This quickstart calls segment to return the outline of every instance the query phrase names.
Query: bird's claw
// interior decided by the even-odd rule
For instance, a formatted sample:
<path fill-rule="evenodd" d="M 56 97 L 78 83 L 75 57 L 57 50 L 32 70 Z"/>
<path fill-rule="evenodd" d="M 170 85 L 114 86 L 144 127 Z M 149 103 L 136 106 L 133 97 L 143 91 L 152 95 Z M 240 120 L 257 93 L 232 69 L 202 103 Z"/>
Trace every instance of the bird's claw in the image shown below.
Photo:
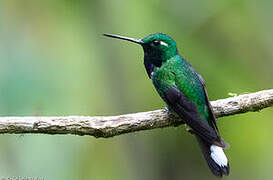
<path fill-rule="evenodd" d="M 194 132 L 191 128 L 187 126 L 186 129 L 190 134 L 194 134 Z"/>

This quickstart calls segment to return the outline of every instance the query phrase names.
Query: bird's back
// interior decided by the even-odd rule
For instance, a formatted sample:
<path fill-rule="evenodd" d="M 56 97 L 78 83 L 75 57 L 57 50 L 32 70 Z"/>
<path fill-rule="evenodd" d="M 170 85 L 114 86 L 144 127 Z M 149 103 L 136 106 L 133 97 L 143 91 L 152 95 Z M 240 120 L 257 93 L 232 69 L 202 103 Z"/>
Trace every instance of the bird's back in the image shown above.
<path fill-rule="evenodd" d="M 200 117 L 211 125 L 210 120 L 211 122 L 212 118 L 209 112 L 210 110 L 206 99 L 206 95 L 203 84 L 200 80 L 199 76 L 190 63 L 178 55 L 173 58 L 169 60 L 154 72 L 153 78 L 153 82 L 157 90 L 164 100 L 164 94 L 169 86 L 175 85 L 185 96 L 195 104 L 198 110 Z"/>

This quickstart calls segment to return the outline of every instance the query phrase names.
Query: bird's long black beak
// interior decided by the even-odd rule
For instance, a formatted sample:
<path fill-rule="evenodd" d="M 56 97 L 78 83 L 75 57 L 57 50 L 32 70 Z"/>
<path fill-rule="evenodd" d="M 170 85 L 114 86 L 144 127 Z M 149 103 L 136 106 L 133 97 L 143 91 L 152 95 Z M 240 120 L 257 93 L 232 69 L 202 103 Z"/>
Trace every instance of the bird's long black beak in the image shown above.
<path fill-rule="evenodd" d="M 126 37 L 121 36 L 117 35 L 109 34 L 103 34 L 103 35 L 108 37 L 120 39 L 129 41 L 142 45 L 143 43 L 143 41 L 139 39 L 137 39 Z"/>

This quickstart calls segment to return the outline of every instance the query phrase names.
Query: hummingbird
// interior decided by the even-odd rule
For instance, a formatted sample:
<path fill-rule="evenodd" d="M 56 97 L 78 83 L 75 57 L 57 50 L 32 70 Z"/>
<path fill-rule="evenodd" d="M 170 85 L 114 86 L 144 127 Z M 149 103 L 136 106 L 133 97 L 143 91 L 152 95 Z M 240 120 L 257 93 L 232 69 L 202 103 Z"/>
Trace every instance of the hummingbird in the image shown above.
<path fill-rule="evenodd" d="M 189 128 L 189 132 L 195 136 L 200 147 L 203 155 L 212 173 L 216 176 L 221 177 L 224 175 L 229 175 L 229 163 L 223 149 L 230 146 L 221 138 L 212 107 L 209 101 L 204 79 L 193 67 L 186 59 L 179 55 L 176 43 L 171 37 L 166 34 L 160 33 L 154 33 L 142 39 L 137 39 L 111 34 L 104 34 L 105 36 L 129 41 L 141 45 L 144 51 L 144 65 L 147 73 L 160 97 L 164 100 L 169 110 L 176 113 L 181 119 L 182 123 L 186 124 Z"/>

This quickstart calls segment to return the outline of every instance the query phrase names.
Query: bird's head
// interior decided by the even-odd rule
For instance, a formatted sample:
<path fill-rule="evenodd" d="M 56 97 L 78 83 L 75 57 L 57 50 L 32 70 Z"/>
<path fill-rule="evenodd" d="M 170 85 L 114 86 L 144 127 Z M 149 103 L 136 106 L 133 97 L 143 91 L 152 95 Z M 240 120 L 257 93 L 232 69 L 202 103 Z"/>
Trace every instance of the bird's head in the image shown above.
<path fill-rule="evenodd" d="M 175 41 L 169 36 L 165 34 L 161 33 L 155 33 L 157 34 L 152 34 L 142 39 L 142 46 L 144 50 L 144 55 L 150 59 L 155 63 L 164 62 L 171 58 L 177 54 L 177 49 Z"/>
<path fill-rule="evenodd" d="M 139 44 L 143 47 L 144 53 L 144 62 L 146 70 L 150 78 L 154 67 L 160 67 L 162 64 L 176 55 L 177 55 L 177 49 L 175 41 L 169 36 L 165 34 L 161 33 L 156 33 L 154 34 L 148 35 L 148 36 L 142 39 L 137 39 L 120 36 L 116 35 L 108 34 L 104 34 L 104 35 L 109 37 L 121 39 L 133 42 Z"/>

